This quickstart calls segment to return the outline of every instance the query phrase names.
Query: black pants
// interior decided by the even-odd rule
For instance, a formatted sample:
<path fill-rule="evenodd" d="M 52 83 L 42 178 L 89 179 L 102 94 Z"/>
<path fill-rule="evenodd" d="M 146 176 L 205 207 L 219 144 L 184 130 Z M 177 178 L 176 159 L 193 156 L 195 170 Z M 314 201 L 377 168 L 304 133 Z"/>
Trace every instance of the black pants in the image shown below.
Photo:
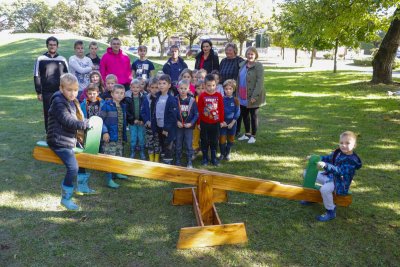
<path fill-rule="evenodd" d="M 50 102 L 52 95 L 53 97 L 54 92 L 43 92 L 42 95 L 43 108 L 44 120 L 46 133 L 47 133 L 48 121 L 48 112 L 50 108 Z"/>
<path fill-rule="evenodd" d="M 212 150 L 217 150 L 219 133 L 220 124 L 219 123 L 211 124 L 200 121 L 200 133 L 201 147 L 202 151 L 207 150 L 209 146 L 212 152 Z"/>
<path fill-rule="evenodd" d="M 157 127 L 157 130 L 160 144 L 161 150 L 164 154 L 164 159 L 168 160 L 172 160 L 173 158 L 173 148 L 174 142 L 172 141 L 168 141 L 171 139 L 169 138 L 163 134 L 162 133 L 162 128 Z"/>
<path fill-rule="evenodd" d="M 255 136 L 257 132 L 258 126 L 258 107 L 256 108 L 248 108 L 244 106 L 241 105 L 240 107 L 241 115 L 245 129 L 245 133 L 251 133 L 252 137 L 253 136 Z M 250 131 L 250 125 L 251 127 L 251 132 Z"/>

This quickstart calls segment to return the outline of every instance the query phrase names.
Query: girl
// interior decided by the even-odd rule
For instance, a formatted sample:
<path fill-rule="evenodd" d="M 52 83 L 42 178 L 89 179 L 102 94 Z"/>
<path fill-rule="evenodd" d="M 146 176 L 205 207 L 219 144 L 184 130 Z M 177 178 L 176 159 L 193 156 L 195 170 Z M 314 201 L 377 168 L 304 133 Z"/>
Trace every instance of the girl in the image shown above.
<path fill-rule="evenodd" d="M 93 84 L 98 85 L 96 86 L 100 89 L 99 90 L 100 95 L 104 93 L 105 91 L 103 80 L 102 80 L 100 72 L 96 71 L 92 71 L 89 76 L 90 83 Z M 87 88 L 85 88 L 79 98 L 80 103 L 81 102 L 88 97 L 87 94 Z"/>
<path fill-rule="evenodd" d="M 189 83 L 189 89 L 192 96 L 194 96 L 195 92 L 195 87 L 193 83 L 192 82 L 193 78 L 192 71 L 189 69 L 187 68 L 183 70 L 182 71 L 179 77 L 179 81 L 183 80 L 187 80 Z"/>

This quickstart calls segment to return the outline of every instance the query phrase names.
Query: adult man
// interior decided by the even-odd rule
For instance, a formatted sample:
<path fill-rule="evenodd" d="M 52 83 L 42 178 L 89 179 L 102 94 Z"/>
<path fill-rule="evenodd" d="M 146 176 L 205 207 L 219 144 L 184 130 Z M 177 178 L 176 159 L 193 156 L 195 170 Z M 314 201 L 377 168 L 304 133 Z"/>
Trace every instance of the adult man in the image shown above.
<path fill-rule="evenodd" d="M 168 74 L 171 78 L 172 84 L 176 84 L 178 82 L 179 76 L 183 69 L 188 68 L 187 64 L 184 61 L 180 56 L 179 58 L 179 47 L 176 45 L 172 45 L 170 48 L 171 56 L 165 64 L 164 63 L 163 70 L 164 74 Z"/>
<path fill-rule="evenodd" d="M 130 59 L 128 55 L 120 49 L 121 41 L 117 38 L 113 38 L 110 43 L 110 46 L 102 57 L 100 63 L 100 71 L 104 80 L 108 74 L 112 74 L 117 75 L 118 83 L 124 85 L 126 91 L 128 91 L 131 80 L 131 70 Z"/>
<path fill-rule="evenodd" d="M 68 73 L 68 65 L 66 59 L 58 54 L 57 51 L 59 42 L 57 38 L 51 36 L 46 40 L 46 44 L 48 51 L 42 55 L 38 57 L 35 63 L 34 68 L 34 82 L 35 88 L 37 95 L 37 99 L 43 102 L 43 108 L 45 127 L 47 133 L 47 129 L 48 111 L 50 107 L 50 101 L 52 96 L 55 92 L 59 90 L 60 84 L 60 76 L 65 73 Z"/>

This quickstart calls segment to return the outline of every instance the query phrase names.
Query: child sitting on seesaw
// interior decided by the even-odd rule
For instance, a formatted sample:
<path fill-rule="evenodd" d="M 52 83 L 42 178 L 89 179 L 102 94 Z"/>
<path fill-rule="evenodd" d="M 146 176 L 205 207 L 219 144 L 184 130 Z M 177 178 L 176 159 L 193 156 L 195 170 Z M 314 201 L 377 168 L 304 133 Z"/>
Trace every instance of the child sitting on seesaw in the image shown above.
<path fill-rule="evenodd" d="M 318 167 L 324 170 L 319 172 L 318 173 L 316 181 L 322 185 L 320 190 L 324 205 L 326 209 L 326 213 L 316 217 L 317 220 L 323 222 L 331 220 L 336 217 L 336 207 L 333 201 L 333 194 L 344 195 L 348 194 L 350 186 L 356 171 L 361 168 L 362 164 L 361 160 L 356 153 L 353 152 L 356 146 L 356 135 L 350 131 L 346 131 L 341 134 L 340 133 L 339 148 L 334 151 L 330 154 L 326 156 L 321 156 L 320 161 L 316 162 Z M 307 205 L 311 203 L 303 200 L 300 204 Z M 306 158 L 310 159 L 311 155 Z"/>
<path fill-rule="evenodd" d="M 51 103 L 49 111 L 47 138 L 48 145 L 62 161 L 68 170 L 61 185 L 62 190 L 61 205 L 70 210 L 79 210 L 79 206 L 75 204 L 72 200 L 74 189 L 73 183 L 78 173 L 78 165 L 73 148 L 75 148 L 77 140 L 77 130 L 86 130 L 89 126 L 88 121 L 83 119 L 83 117 L 78 100 L 76 98 L 78 94 L 79 87 L 77 78 L 69 73 L 60 76 L 60 90 L 53 95 L 51 99 Z M 86 181 L 85 187 L 90 190 Z"/>

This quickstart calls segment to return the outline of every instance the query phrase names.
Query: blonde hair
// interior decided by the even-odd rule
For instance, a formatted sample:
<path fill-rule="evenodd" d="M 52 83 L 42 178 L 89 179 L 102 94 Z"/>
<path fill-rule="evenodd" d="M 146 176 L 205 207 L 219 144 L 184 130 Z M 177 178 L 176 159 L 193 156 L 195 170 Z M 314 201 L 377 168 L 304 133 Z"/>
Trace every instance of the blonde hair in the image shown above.
<path fill-rule="evenodd" d="M 236 91 L 237 84 L 235 80 L 231 79 L 226 80 L 223 84 L 223 88 L 225 88 L 227 86 L 231 86 L 233 89 L 233 91 Z"/>
<path fill-rule="evenodd" d="M 61 86 L 65 84 L 69 84 L 78 83 L 77 77 L 70 73 L 66 73 L 62 75 L 61 74 L 60 80 L 60 84 Z"/>
<path fill-rule="evenodd" d="M 193 78 L 192 73 L 192 71 L 190 69 L 186 68 L 184 69 L 183 69 L 179 76 L 178 80 L 180 80 L 178 81 L 182 80 L 184 74 L 188 73 L 191 77 L 192 78 Z"/>
<path fill-rule="evenodd" d="M 140 86 L 140 82 L 141 83 L 139 79 L 133 79 L 130 84 L 131 85 L 136 85 Z"/>
<path fill-rule="evenodd" d="M 251 47 L 248 47 L 245 54 L 247 58 L 247 56 L 248 52 L 252 52 L 256 55 L 255 59 L 259 59 L 257 58 L 259 57 L 257 49 L 255 47 L 249 46 Z"/>
<path fill-rule="evenodd" d="M 112 74 L 108 74 L 106 77 L 106 81 L 110 80 L 114 80 L 116 84 L 118 81 L 118 79 L 116 75 Z"/>
<path fill-rule="evenodd" d="M 346 131 L 340 134 L 340 138 L 347 137 L 351 138 L 355 140 L 356 143 L 357 139 L 357 136 L 354 132 L 350 131 Z"/>

